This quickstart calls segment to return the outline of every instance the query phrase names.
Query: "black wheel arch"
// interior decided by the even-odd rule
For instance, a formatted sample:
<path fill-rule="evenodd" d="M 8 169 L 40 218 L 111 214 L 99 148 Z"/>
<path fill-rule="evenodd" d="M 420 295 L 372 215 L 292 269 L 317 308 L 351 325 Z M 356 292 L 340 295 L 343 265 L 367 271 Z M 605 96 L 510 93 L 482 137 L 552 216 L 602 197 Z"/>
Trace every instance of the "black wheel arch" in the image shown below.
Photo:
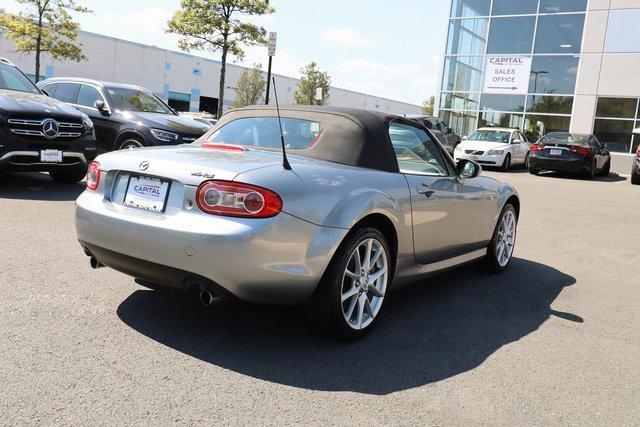
<path fill-rule="evenodd" d="M 143 133 L 138 130 L 134 129 L 122 129 L 117 135 L 114 142 L 113 149 L 115 150 L 119 149 L 121 143 L 127 138 L 132 137 L 141 141 L 147 145 L 151 145 L 148 140 L 148 139 Z"/>

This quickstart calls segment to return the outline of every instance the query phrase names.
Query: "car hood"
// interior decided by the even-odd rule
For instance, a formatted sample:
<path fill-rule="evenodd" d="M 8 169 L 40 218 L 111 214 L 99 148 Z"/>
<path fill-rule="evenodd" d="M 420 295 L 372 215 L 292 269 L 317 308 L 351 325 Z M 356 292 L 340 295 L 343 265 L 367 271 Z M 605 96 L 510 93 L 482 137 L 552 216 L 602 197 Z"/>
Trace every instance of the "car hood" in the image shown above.
<path fill-rule="evenodd" d="M 480 150 L 484 151 L 501 149 L 504 150 L 508 149 L 509 144 L 500 143 L 488 141 L 483 141 L 465 140 L 457 146 L 458 149 L 465 150 Z"/>
<path fill-rule="evenodd" d="M 123 112 L 122 114 L 133 121 L 140 122 L 147 126 L 169 131 L 177 132 L 181 134 L 196 135 L 200 136 L 207 132 L 211 127 L 192 119 L 170 114 L 153 113 L 143 112 Z"/>
<path fill-rule="evenodd" d="M 40 115 L 49 115 L 53 117 L 66 117 L 81 118 L 83 113 L 70 105 L 45 95 L 0 89 L 0 113 L 11 114 L 25 114 L 37 116 Z"/>
<path fill-rule="evenodd" d="M 161 147 L 151 147 L 136 149 L 115 151 L 98 156 L 96 160 L 102 169 L 107 171 L 116 170 L 126 171 L 173 179 L 187 185 L 198 185 L 203 181 L 210 179 L 233 180 L 237 175 L 249 171 L 274 166 L 282 167 L 282 154 L 278 151 L 272 151 L 248 150 L 244 152 L 224 151 L 211 148 L 204 148 L 194 144 L 186 144 L 177 146 Z M 311 161 L 300 156 L 288 155 L 289 160 L 292 165 Z"/>

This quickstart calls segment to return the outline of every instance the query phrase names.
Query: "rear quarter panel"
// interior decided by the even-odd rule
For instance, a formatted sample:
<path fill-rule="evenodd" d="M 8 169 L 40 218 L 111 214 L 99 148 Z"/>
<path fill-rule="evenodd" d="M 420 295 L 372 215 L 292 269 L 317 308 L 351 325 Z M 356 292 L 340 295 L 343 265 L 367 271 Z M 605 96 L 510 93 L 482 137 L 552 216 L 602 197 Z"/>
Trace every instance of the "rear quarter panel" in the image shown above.
<path fill-rule="evenodd" d="M 279 166 L 275 166 L 246 172 L 237 176 L 235 180 L 261 186 L 277 192 L 283 198 L 283 210 L 288 213 L 304 220 L 320 226 L 350 229 L 359 221 L 368 215 L 378 213 L 386 216 L 395 226 L 398 239 L 398 257 L 413 256 L 410 195 L 407 181 L 401 174 L 354 167 L 316 160 L 307 160 L 293 164 L 293 170 L 288 171 Z"/>

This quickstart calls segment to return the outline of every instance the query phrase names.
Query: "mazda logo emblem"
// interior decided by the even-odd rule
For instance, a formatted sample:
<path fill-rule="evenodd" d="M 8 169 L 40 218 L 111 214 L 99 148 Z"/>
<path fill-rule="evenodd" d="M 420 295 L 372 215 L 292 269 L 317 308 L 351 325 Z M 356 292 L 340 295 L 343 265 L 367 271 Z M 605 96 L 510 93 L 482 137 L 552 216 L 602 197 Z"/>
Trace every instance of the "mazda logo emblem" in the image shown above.
<path fill-rule="evenodd" d="M 142 171 L 146 171 L 149 167 L 149 162 L 147 161 L 142 161 L 139 165 L 139 169 Z"/>
<path fill-rule="evenodd" d="M 59 126 L 57 122 L 52 119 L 48 119 L 43 122 L 42 129 L 44 136 L 49 139 L 52 139 L 57 137 L 59 132 Z"/>

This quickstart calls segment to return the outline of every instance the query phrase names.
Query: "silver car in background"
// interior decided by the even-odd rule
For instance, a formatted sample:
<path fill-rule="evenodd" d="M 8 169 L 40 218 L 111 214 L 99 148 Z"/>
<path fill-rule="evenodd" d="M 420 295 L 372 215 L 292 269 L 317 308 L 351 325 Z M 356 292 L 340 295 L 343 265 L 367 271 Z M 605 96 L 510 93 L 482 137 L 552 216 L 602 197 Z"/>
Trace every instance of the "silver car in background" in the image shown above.
<path fill-rule="evenodd" d="M 228 112 L 214 128 L 193 144 L 123 151 L 101 155 L 91 164 L 85 192 L 77 199 L 76 224 L 78 239 L 95 268 L 105 265 L 129 275 L 153 288 L 173 287 L 198 294 L 203 304 L 210 304 L 215 296 L 232 296 L 254 303 L 293 305 L 302 303 L 315 326 L 336 336 L 349 339 L 361 337 L 375 325 L 389 289 L 468 262 L 479 262 L 486 270 L 500 272 L 508 266 L 513 253 L 520 202 L 515 189 L 488 177 L 479 177 L 480 165 L 465 159 L 456 164 L 429 132 L 408 118 L 359 110 L 313 107 L 288 107 L 281 110 L 281 125 L 275 108 L 252 107 Z M 282 161 L 281 132 L 284 139 L 290 167 Z"/>

